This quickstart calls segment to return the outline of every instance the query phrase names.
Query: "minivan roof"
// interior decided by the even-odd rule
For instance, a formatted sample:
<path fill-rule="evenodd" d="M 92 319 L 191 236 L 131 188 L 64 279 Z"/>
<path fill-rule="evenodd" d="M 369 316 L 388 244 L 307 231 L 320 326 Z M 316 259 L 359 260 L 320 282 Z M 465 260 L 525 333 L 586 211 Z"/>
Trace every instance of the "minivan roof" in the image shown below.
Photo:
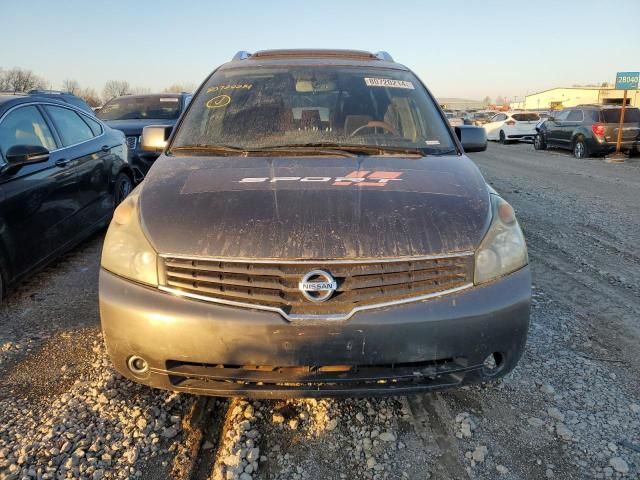
<path fill-rule="evenodd" d="M 375 53 L 358 50 L 324 49 L 279 49 L 258 51 L 252 54 L 245 51 L 239 51 L 231 61 L 220 68 L 254 67 L 258 65 L 334 65 L 355 66 L 388 68 L 402 70 L 409 70 L 404 66 L 395 62 L 389 53 L 383 51 Z"/>

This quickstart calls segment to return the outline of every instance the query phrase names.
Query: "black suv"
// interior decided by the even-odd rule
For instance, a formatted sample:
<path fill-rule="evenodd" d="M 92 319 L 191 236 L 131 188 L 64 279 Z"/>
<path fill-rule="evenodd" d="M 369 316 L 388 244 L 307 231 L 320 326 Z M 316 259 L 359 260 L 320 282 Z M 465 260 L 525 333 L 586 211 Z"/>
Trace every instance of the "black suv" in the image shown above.
<path fill-rule="evenodd" d="M 192 95 L 188 93 L 178 94 L 155 94 L 122 96 L 108 101 L 97 113 L 97 117 L 113 128 L 120 130 L 126 135 L 127 145 L 129 149 L 129 161 L 134 169 L 137 183 L 142 180 L 160 153 L 144 152 L 139 148 L 142 129 L 149 125 L 157 125 L 174 126 L 180 115 L 189 103 Z"/>
<path fill-rule="evenodd" d="M 534 140 L 534 146 L 536 150 L 543 150 L 548 147 L 557 147 L 572 150 L 575 158 L 585 158 L 591 155 L 605 155 L 614 151 L 618 134 L 621 111 L 621 106 L 587 105 L 581 105 L 563 110 L 552 115 L 536 128 L 538 133 Z M 622 136 L 621 150 L 633 154 L 637 153 L 640 142 L 640 109 L 631 107 L 625 110 L 624 124 Z"/>

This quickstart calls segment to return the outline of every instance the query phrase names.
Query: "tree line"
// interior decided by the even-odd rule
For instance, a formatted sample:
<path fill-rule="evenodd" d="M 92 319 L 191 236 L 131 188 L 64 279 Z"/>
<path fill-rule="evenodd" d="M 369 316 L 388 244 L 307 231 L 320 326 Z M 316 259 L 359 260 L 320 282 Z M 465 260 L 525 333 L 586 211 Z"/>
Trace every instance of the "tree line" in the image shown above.
<path fill-rule="evenodd" d="M 152 93 L 150 89 L 145 87 L 133 87 L 125 80 L 110 80 L 106 82 L 100 95 L 93 87 L 82 87 L 78 81 L 73 79 L 65 79 L 60 86 L 59 90 L 73 94 L 82 98 L 92 107 L 97 107 L 112 99 L 123 95 Z M 31 70 L 19 68 L 6 69 L 0 68 L 0 92 L 19 93 L 24 93 L 35 90 L 53 89 L 51 83 L 41 76 L 34 74 Z M 172 84 L 160 93 L 168 93 L 192 92 L 196 89 L 194 84 Z"/>
<path fill-rule="evenodd" d="M 483 99 L 483 103 L 488 106 L 489 105 L 504 105 L 508 103 L 507 99 L 505 97 L 499 96 L 495 98 L 495 101 L 492 101 L 491 97 L 487 96 Z"/>

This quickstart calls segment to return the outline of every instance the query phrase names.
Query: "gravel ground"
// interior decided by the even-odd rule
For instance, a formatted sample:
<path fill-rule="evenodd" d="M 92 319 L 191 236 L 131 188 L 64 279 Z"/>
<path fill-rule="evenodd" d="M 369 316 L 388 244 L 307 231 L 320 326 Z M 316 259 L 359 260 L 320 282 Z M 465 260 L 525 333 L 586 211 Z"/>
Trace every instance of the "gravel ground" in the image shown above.
<path fill-rule="evenodd" d="M 527 479 L 640 478 L 640 470 L 640 226 L 640 165 L 637 159 L 615 166 L 596 159 L 579 161 L 561 152 L 536 152 L 526 144 L 504 146 L 491 144 L 488 151 L 472 155 L 487 179 L 515 208 L 528 240 L 535 285 L 529 343 L 518 369 L 497 384 L 474 386 L 444 393 L 380 399 L 267 401 L 213 401 L 140 387 L 114 373 L 102 346 L 97 309 L 97 275 L 102 234 L 95 237 L 12 292 L 0 308 L 0 479 L 41 478 L 99 478 L 306 479 L 326 478 L 425 479 Z"/>

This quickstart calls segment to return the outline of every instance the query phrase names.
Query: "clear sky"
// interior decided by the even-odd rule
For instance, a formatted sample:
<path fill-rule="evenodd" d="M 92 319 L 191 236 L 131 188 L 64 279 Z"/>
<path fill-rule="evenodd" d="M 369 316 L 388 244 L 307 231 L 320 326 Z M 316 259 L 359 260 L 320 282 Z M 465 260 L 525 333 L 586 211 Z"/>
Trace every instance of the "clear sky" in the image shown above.
<path fill-rule="evenodd" d="M 235 51 L 277 48 L 350 48 L 374 51 L 384 50 L 416 72 L 437 96 L 481 99 L 486 95 L 512 98 L 541 89 L 614 80 L 616 71 L 640 70 L 640 0 L 576 1 L 570 0 L 448 1 L 379 0 L 269 1 L 166 1 L 162 0 L 106 1 L 0 0 L 0 68 L 24 67 L 48 79 L 55 89 L 67 78 L 78 80 L 81 86 L 101 90 L 106 80 L 127 80 L 131 85 L 159 90 L 174 83 L 200 83 L 215 67 L 231 59 Z"/>

